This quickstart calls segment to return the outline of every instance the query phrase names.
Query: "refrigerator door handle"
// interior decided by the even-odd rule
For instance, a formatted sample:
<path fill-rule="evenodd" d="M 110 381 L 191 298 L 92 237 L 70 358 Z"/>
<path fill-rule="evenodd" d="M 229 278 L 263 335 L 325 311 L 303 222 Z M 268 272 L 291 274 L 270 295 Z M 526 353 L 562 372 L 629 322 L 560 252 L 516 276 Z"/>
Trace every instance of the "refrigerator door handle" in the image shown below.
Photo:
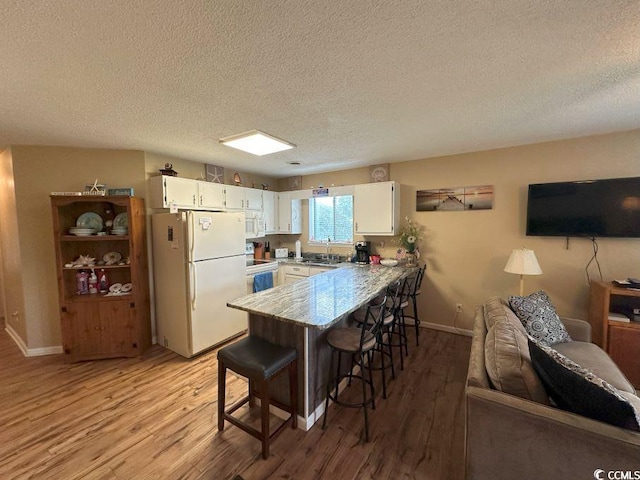
<path fill-rule="evenodd" d="M 192 211 L 188 211 L 187 214 L 188 227 L 188 232 L 190 240 L 189 253 L 188 261 L 193 263 L 194 259 L 195 235 L 195 222 L 194 215 Z"/>
<path fill-rule="evenodd" d="M 196 265 L 193 261 L 188 263 L 191 277 L 191 304 L 192 310 L 196 310 L 197 290 L 197 276 L 195 271 L 196 269 Z"/>

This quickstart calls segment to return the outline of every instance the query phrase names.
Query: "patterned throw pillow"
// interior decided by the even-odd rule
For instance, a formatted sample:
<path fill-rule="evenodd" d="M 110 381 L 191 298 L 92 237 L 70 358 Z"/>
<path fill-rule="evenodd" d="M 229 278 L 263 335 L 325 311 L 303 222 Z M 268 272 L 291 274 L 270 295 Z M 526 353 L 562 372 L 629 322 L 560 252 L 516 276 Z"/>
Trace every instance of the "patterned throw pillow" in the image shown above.
<path fill-rule="evenodd" d="M 559 343 L 570 342 L 571 338 L 558 316 L 549 298 L 545 292 L 541 290 L 525 297 L 517 296 L 509 296 L 509 304 L 511 308 L 519 318 L 529 335 L 542 345 L 549 346 Z"/>
<path fill-rule="evenodd" d="M 621 392 L 589 370 L 582 367 L 552 348 L 541 345 L 529 339 L 529 347 L 532 364 L 538 374 L 550 397 L 559 408 L 587 417 L 631 430 L 640 431 L 640 413 L 628 399 Z"/>

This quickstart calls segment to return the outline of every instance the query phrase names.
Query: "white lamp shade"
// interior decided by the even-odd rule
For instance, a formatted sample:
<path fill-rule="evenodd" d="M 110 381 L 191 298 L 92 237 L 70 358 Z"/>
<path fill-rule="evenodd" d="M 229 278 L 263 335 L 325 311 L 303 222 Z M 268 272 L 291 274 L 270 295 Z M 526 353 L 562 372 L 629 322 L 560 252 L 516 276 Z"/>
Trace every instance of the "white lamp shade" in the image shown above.
<path fill-rule="evenodd" d="M 533 250 L 522 248 L 514 249 L 511 254 L 504 269 L 505 272 L 523 275 L 539 275 L 543 273 Z"/>

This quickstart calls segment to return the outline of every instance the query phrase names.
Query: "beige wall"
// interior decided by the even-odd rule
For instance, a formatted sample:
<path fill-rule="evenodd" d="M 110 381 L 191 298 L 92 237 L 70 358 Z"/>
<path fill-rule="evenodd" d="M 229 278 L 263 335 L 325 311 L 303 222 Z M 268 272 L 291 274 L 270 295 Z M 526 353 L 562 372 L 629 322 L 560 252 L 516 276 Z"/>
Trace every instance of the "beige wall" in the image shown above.
<path fill-rule="evenodd" d="M 171 157 L 149 152 L 145 152 L 145 158 L 147 178 L 158 175 L 160 169 L 164 168 L 166 163 L 172 164 L 179 177 L 194 179 L 205 179 L 205 164 L 203 163 Z M 275 178 L 247 172 L 238 172 L 242 181 L 242 186 L 252 188 L 256 188 L 260 189 L 263 183 L 268 184 L 270 190 L 277 190 L 278 182 Z M 224 183 L 228 185 L 235 185 L 234 178 L 235 169 L 230 168 L 224 168 Z M 215 160 L 210 163 L 215 164 Z"/>
<path fill-rule="evenodd" d="M 86 149 L 58 147 L 12 146 L 12 160 L 15 189 L 17 220 L 19 233 L 14 240 L 20 243 L 12 249 L 20 254 L 19 266 L 24 290 L 24 319 L 26 326 L 26 337 L 19 333 L 30 350 L 61 345 L 54 244 L 52 234 L 53 228 L 49 195 L 53 191 L 82 191 L 86 183 L 92 183 L 96 179 L 110 187 L 133 187 L 137 196 L 145 197 L 144 154 L 139 151 Z M 11 252 L 4 258 L 11 258 Z"/>
<path fill-rule="evenodd" d="M 456 325 L 471 329 L 474 307 L 491 295 L 518 294 L 518 276 L 503 272 L 504 266 L 513 248 L 525 246 L 535 251 L 544 274 L 525 278 L 525 288 L 528 293 L 542 288 L 549 293 L 560 314 L 586 318 L 589 290 L 585 269 L 592 255 L 592 243 L 584 239 L 571 239 L 566 250 L 566 238 L 526 237 L 525 232 L 527 190 L 530 183 L 636 176 L 640 175 L 640 130 L 629 132 L 432 159 L 424 161 L 391 164 L 391 177 L 412 190 L 443 187 L 493 184 L 495 189 L 494 209 L 485 211 L 445 212 L 414 212 L 411 216 L 426 227 L 428 233 L 422 247 L 429 265 L 421 302 L 427 321 L 452 326 L 455 315 L 455 303 L 463 303 L 464 313 Z M 599 239 L 599 257 L 604 281 L 640 275 L 640 239 Z M 597 269 L 589 268 L 591 279 L 599 279 Z M 416 210 L 414 195 L 409 209 Z"/>
<path fill-rule="evenodd" d="M 6 323 L 26 344 L 27 334 L 27 326 L 25 319 L 22 274 L 22 251 L 20 247 L 20 242 L 18 224 L 18 219 L 16 211 L 16 198 L 14 186 L 14 178 L 12 154 L 12 149 L 5 149 L 0 155 L 0 244 L 2 261 L 2 276 L 4 280 L 4 294 L 6 317 Z"/>
<path fill-rule="evenodd" d="M 592 242 L 582 239 L 571 239 L 567 250 L 564 238 L 526 237 L 525 232 L 527 189 L 529 183 L 634 176 L 640 176 L 640 129 L 635 131 L 497 150 L 390 164 L 390 177 L 402 185 L 402 219 L 407 214 L 426 227 L 426 237 L 420 248 L 429 266 L 420 301 L 420 314 L 425 321 L 451 328 L 454 324 L 456 303 L 463 303 L 463 314 L 456 317 L 455 324 L 460 329 L 471 329 L 474 309 L 491 295 L 507 296 L 518 293 L 518 277 L 502 271 L 512 249 L 525 246 L 534 250 L 544 272 L 542 276 L 525 278 L 525 288 L 528 293 L 541 288 L 549 293 L 560 314 L 586 318 L 588 286 L 585 268 L 592 255 Z M 415 192 L 419 189 L 481 185 L 495 185 L 494 209 L 485 211 L 445 212 L 415 212 Z M 640 239 L 599 239 L 599 258 L 605 280 L 635 276 L 640 278 Z M 368 182 L 368 167 L 303 177 L 303 188 Z M 396 246 L 389 237 L 368 238 L 379 252 L 392 257 Z M 591 279 L 599 279 L 597 269 L 590 268 Z M 301 237 L 304 241 L 307 236 L 306 229 Z M 385 241 L 385 248 L 380 248 L 380 241 Z M 288 235 L 289 242 L 296 241 Z"/>

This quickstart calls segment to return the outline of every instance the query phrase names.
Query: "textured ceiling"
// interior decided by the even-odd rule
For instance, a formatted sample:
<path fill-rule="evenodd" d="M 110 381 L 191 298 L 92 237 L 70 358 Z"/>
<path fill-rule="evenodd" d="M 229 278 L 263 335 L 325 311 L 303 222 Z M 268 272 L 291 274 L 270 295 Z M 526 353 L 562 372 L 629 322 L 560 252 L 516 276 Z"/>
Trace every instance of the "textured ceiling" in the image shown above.
<path fill-rule="evenodd" d="M 238 0 L 192 1 L 143 0 L 120 2 L 99 0 L 11 1 L 0 1 L 0 145 L 34 144 L 145 150 L 280 177 L 640 128 L 640 2 L 636 0 L 441 0 L 433 1 L 319 0 L 260 1 Z M 295 149 L 258 158 L 220 145 L 216 139 L 256 128 L 298 145 Z M 297 168 L 286 163 L 292 161 L 303 162 Z"/>

